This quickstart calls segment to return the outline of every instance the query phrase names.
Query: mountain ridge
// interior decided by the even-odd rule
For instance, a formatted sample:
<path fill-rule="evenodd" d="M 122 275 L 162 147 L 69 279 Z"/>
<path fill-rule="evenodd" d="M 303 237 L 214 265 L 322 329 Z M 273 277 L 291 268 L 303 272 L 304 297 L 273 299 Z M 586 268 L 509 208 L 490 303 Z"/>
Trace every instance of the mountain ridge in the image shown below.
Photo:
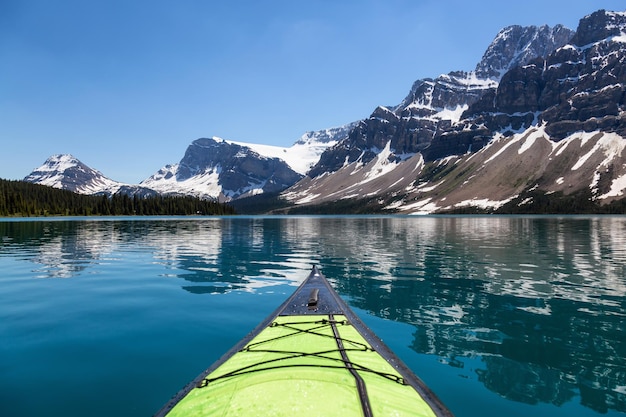
<path fill-rule="evenodd" d="M 142 196 L 158 194 L 173 195 L 188 195 L 196 197 L 226 201 L 245 196 L 280 191 L 296 182 L 318 159 L 320 154 L 328 147 L 343 139 L 355 124 L 349 123 L 342 126 L 315 131 L 306 132 L 290 148 L 234 141 L 216 137 L 195 139 L 188 147 L 182 159 L 178 163 L 168 164 L 136 185 L 123 183 L 110 179 L 99 171 L 89 167 L 70 154 L 58 154 L 50 156 L 45 162 L 25 177 L 24 181 L 55 187 L 85 194 L 103 194 L 110 195 L 121 192 L 131 195 L 137 194 Z M 217 152 L 194 152 L 194 149 L 218 149 Z M 273 165 L 263 176 L 263 166 L 267 164 Z M 235 158 L 245 163 L 240 166 L 232 162 Z M 254 173 L 254 165 L 261 173 Z"/>
<path fill-rule="evenodd" d="M 435 78 L 425 78 L 414 82 L 408 95 L 397 105 L 389 108 L 381 106 L 377 107 L 368 119 L 363 120 L 350 134 L 348 139 L 330 148 L 322 155 L 317 165 L 312 168 L 308 175 L 314 177 L 324 173 L 336 171 L 346 164 L 359 159 L 367 163 L 377 155 L 371 148 L 383 149 L 387 141 L 391 141 L 392 153 L 402 155 L 421 152 L 428 148 L 436 135 L 458 122 L 462 115 L 469 107 L 488 93 L 497 89 L 501 77 L 512 67 L 525 64 L 536 57 L 547 54 L 555 48 L 564 45 L 575 33 L 561 25 L 552 28 L 545 26 L 510 26 L 503 29 L 497 34 L 477 65 L 475 70 L 470 72 L 453 71 Z"/>
<path fill-rule="evenodd" d="M 626 13 L 605 12 L 601 10 L 582 19 L 580 26 L 572 40 L 584 39 L 585 45 L 577 47 L 569 42 L 544 57 L 538 57 L 505 73 L 496 88 L 488 91 L 464 111 L 459 120 L 434 135 L 431 143 L 421 152 L 403 162 L 394 161 L 395 169 L 382 173 L 377 182 L 389 186 L 385 191 L 374 187 L 364 187 L 354 173 L 363 168 L 363 160 L 353 162 L 328 175 L 303 181 L 285 192 L 284 197 L 292 203 L 301 206 L 329 203 L 329 194 L 335 201 L 353 198 L 356 189 L 363 196 L 376 196 L 383 211 L 422 214 L 445 211 L 455 211 L 470 205 L 482 210 L 495 210 L 516 200 L 520 207 L 533 201 L 517 201 L 522 195 L 543 192 L 545 196 L 579 193 L 598 203 L 604 204 L 623 197 L 626 186 L 623 153 L 625 117 L 626 73 L 623 69 L 626 58 Z M 480 156 L 498 144 L 504 144 L 501 152 L 480 162 Z M 561 141 L 581 144 L 574 153 L 574 145 L 555 153 Z M 504 149 L 515 148 L 520 139 L 530 137 L 516 153 L 506 153 Z M 399 176 L 392 171 L 407 171 Z M 500 160 L 495 170 L 494 158 Z M 331 188 L 341 182 L 341 189 Z"/>
<path fill-rule="evenodd" d="M 494 210 L 514 204 L 531 207 L 533 202 L 519 200 L 522 196 L 588 194 L 593 201 L 608 202 L 621 198 L 626 187 L 622 165 L 622 141 L 626 133 L 625 110 L 626 13 L 600 10 L 582 18 L 576 32 L 561 26 L 508 26 L 498 33 L 473 72 L 453 71 L 433 79 L 428 78 L 415 81 L 406 97 L 396 106 L 377 106 L 369 117 L 337 128 L 307 133 L 290 148 L 248 144 L 213 137 L 194 140 L 180 161 L 162 168 L 138 186 L 168 194 L 186 194 L 231 201 L 261 194 L 279 195 L 282 202 L 299 208 L 350 200 L 369 200 L 376 211 L 420 214 L 474 207 L 483 210 Z M 570 150 L 559 150 L 561 140 Z M 499 148 L 494 157 L 485 155 Z"/>

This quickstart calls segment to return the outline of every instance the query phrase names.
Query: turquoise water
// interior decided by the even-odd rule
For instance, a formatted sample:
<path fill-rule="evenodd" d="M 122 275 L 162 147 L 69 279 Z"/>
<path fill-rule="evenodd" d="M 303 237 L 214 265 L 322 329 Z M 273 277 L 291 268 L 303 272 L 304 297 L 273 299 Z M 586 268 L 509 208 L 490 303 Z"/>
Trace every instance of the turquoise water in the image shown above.
<path fill-rule="evenodd" d="M 277 307 L 309 273 L 311 264 L 318 264 L 336 289 L 374 331 L 435 391 L 456 416 L 575 416 L 624 415 L 626 405 L 626 217 L 239 217 L 235 218 L 13 219 L 0 221 L 0 416 L 149 416 Z"/>

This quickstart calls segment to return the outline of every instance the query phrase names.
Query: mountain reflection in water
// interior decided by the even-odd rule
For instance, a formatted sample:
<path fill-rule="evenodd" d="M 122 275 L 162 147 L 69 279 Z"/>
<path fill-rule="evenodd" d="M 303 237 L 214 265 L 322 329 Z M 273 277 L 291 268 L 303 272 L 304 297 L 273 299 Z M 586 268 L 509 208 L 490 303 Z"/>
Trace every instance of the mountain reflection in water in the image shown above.
<path fill-rule="evenodd" d="M 464 369 L 466 361 L 482 364 L 471 372 L 488 389 L 509 400 L 529 404 L 545 403 L 560 406 L 579 396 L 581 405 L 601 413 L 613 410 L 626 413 L 626 345 L 624 317 L 626 313 L 626 217 L 245 217 L 212 219 L 0 222 L 1 248 L 36 264 L 35 275 L 40 278 L 73 278 L 89 273 L 90 266 L 114 261 L 120 252 L 151 251 L 153 262 L 162 266 L 162 277 L 184 278 L 183 290 L 196 294 L 227 294 L 237 291 L 254 292 L 260 288 L 284 284 L 295 285 L 304 278 L 312 263 L 317 263 L 348 304 L 382 318 L 415 326 L 411 348 L 417 353 L 437 356 L 443 365 Z"/>

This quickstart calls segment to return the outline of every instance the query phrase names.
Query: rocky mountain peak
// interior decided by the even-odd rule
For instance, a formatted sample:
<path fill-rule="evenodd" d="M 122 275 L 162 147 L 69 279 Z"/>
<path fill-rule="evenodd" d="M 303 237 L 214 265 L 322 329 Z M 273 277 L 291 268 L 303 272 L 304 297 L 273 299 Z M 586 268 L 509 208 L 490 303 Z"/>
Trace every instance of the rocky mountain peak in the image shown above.
<path fill-rule="evenodd" d="M 111 195 L 117 193 L 123 193 L 129 195 L 147 196 L 157 194 L 154 190 L 144 187 L 117 182 L 105 176 L 99 171 L 88 166 L 72 155 L 68 154 L 57 154 L 51 156 L 39 167 L 32 171 L 29 175 L 24 178 L 24 181 L 28 182 L 71 191 L 76 193 L 93 195 L 98 194 Z"/>
<path fill-rule="evenodd" d="M 302 176 L 289 167 L 285 161 L 276 157 L 263 156 L 249 147 L 219 138 L 218 137 L 195 139 L 188 147 L 183 157 L 178 164 L 168 165 L 146 180 L 141 184 L 166 194 L 190 194 L 205 198 L 217 198 L 223 200 L 231 200 L 247 195 L 278 192 L 297 182 Z"/>
<path fill-rule="evenodd" d="M 626 25 L 626 12 L 611 12 L 604 10 L 599 10 L 581 19 L 575 35 L 571 40 L 571 44 L 580 47 L 592 44 L 614 36 L 619 36 L 624 33 Z"/>
<path fill-rule="evenodd" d="M 507 136 L 534 126 L 545 124 L 545 132 L 555 141 L 561 140 L 576 132 L 590 132 L 598 130 L 626 135 L 626 122 L 623 115 L 626 108 L 626 74 L 623 69 L 626 62 L 626 13 L 599 11 L 582 19 L 578 28 L 570 43 L 557 48 L 545 57 L 538 57 L 524 65 L 515 67 L 502 76 L 497 89 L 486 94 L 463 114 L 462 120 L 451 129 L 436 136 L 424 156 L 426 160 L 434 160 L 450 155 L 478 151 L 500 133 Z"/>
<path fill-rule="evenodd" d="M 49 157 L 38 169 L 42 170 L 53 171 L 63 171 L 67 169 L 78 167 L 84 164 L 71 154 L 56 154 Z"/>
<path fill-rule="evenodd" d="M 574 34 L 573 31 L 561 25 L 557 25 L 552 28 L 546 25 L 540 26 L 526 26 L 512 25 L 501 30 L 487 49 L 481 60 L 477 65 L 475 71 L 478 78 L 499 80 L 506 72 L 518 66 L 523 65 L 538 57 L 545 57 L 557 48 L 568 43 Z"/>
<path fill-rule="evenodd" d="M 183 181 L 209 168 L 215 167 L 221 164 L 230 165 L 233 159 L 243 155 L 243 147 L 235 144 L 230 144 L 219 138 L 199 138 L 191 143 L 187 148 L 184 155 L 179 164 L 177 175 L 178 181 Z"/>
<path fill-rule="evenodd" d="M 399 105 L 391 107 L 378 106 L 372 113 L 369 118 L 356 125 L 345 140 L 326 150 L 321 156 L 318 163 L 307 173 L 311 177 L 316 177 L 325 173 L 337 171 L 347 164 L 358 160 L 365 164 L 375 158 L 379 150 L 384 148 L 389 143 L 392 154 L 398 156 L 421 152 L 428 148 L 435 137 L 459 121 L 463 112 L 487 94 L 493 94 L 503 74 L 515 67 L 527 64 L 537 57 L 544 57 L 557 48 L 567 44 L 575 32 L 560 25 L 551 28 L 547 26 L 535 27 L 511 26 L 500 31 L 486 51 L 473 72 L 455 71 L 437 77 L 418 80 L 414 83 L 409 93 Z"/>
<path fill-rule="evenodd" d="M 98 171 L 89 167 L 70 154 L 57 154 L 51 156 L 40 166 L 31 172 L 28 176 L 24 178 L 24 181 L 65 189 L 76 192 L 86 183 L 90 183 L 96 181 L 104 181 L 108 180 L 105 176 Z"/>
<path fill-rule="evenodd" d="M 346 138 L 351 130 L 355 127 L 358 122 L 354 122 L 342 126 L 325 129 L 317 131 L 307 131 L 296 143 L 296 145 L 322 145 L 340 141 Z"/>

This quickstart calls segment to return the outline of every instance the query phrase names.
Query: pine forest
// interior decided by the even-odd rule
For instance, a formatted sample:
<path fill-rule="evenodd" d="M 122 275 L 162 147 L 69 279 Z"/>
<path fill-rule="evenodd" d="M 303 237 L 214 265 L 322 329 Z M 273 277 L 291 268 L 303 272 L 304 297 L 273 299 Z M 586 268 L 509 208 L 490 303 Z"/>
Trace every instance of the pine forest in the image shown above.
<path fill-rule="evenodd" d="M 95 196 L 78 194 L 73 192 L 25 182 L 0 179 L 0 216 L 25 217 L 48 216 L 91 216 L 142 215 L 231 215 L 236 213 L 230 205 L 188 196 L 169 196 L 131 197 L 125 194 L 116 194 L 112 196 L 102 195 Z"/>

